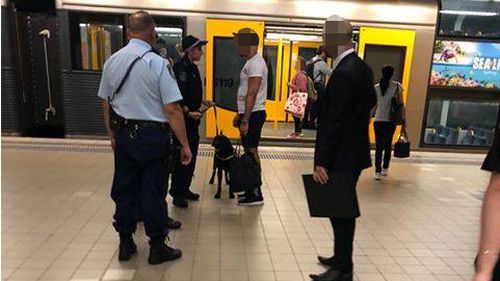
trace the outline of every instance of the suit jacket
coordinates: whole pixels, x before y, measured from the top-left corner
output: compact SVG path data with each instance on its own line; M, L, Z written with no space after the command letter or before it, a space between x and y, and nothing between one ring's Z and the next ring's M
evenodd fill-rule
M374 87L373 73L370 67L354 53L348 55L341 61L332 74L326 88L325 94L320 98L319 103L317 136L315 148L315 165L327 168L331 172L337 172L356 173L371 166L369 131L370 113L376 102L376 95Z

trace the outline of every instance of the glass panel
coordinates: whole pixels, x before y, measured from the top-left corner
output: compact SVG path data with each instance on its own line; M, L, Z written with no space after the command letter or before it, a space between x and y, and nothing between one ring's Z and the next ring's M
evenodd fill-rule
M298 55L301 57L302 57L307 61L311 59L316 55L317 49L318 48L309 48L299 47L298 51Z
M402 82L402 77L404 69L404 63L406 52L406 47L389 46L377 45L371 45L367 44L365 47L365 53L364 58L366 62L370 65L373 71L374 75L374 80L376 84L380 80L382 75L381 71L384 65L390 65L394 67L394 74L392 79L399 82Z
M239 83L239 78L240 72L246 62L244 58L240 57L238 53L237 47L234 43L232 37L214 37L214 76L213 86L214 100L217 104L219 106L228 110L237 111L237 91Z
M499 106L499 102L491 101L469 101L432 98L428 108L428 113L424 138L424 144L453 145L480 146L490 146L492 143L498 115Z
M268 68L268 80L267 99L270 100L275 100L276 94L276 83L275 79L277 66L277 61L278 47L276 46L264 46L263 55L263 57L267 64Z
M464 36L492 38L498 38L500 35L500 3L497 1L482 1L460 0L442 0L442 10L440 14L440 22L439 31L440 35Z
M168 27L157 27L156 30L158 34L158 39L156 48L158 49L163 56L174 62L181 58L182 53L176 49L177 45L181 43L182 39L183 32L182 28Z
M86 70L102 70L105 61L116 51L123 47L123 25L101 24L79 23L80 39L80 47L81 69Z

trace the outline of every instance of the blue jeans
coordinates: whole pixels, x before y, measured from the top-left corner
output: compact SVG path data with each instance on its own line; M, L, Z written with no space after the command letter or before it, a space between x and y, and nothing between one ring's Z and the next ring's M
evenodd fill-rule
M166 147L168 137L167 130L159 127L145 127L137 129L131 126L125 126L117 131L115 136L116 144L114 159L115 169L111 195L116 205L113 224L117 232L124 234L133 234L136 229L136 215L140 204L142 209L146 234L151 238L165 237L168 233L167 224L167 215L165 172L165 160L167 151Z

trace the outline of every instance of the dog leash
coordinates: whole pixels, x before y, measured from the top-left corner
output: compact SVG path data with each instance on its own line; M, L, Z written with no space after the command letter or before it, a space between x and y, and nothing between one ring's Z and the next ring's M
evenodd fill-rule
M216 110L217 106L215 105L213 106L215 119L216 134L217 136L220 132L219 131L218 123L217 112L217 108Z

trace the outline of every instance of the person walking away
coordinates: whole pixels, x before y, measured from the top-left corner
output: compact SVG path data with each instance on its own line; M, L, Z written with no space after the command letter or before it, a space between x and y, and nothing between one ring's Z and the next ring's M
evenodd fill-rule
M403 87L396 81L391 80L394 73L394 68L388 64L382 68L382 77L379 83L375 85L375 90L377 97L377 104L375 110L374 126L376 147L375 160L375 180L380 180L383 176L387 176L391 158L392 150L392 143L395 131L397 125L391 117L391 109L393 105L393 99L402 106L403 125L403 129L406 129L405 111L403 103ZM382 158L383 160L383 167L382 164Z
M288 84L290 88L292 93L299 92L308 92L307 83L308 83L307 79L307 75L305 71L306 62L304 58L299 57L295 64L295 68L296 72L291 82ZM288 135L287 138L295 139L303 136L302 129L302 118L297 117L293 116L295 131L294 129L294 133Z
M265 62L261 55L257 53L259 42L259 37L255 31L249 28L242 28L235 35L235 39L238 49L239 55L247 60L240 73L240 82L237 93L237 102L238 112L233 120L233 126L239 128L242 144L246 153L252 156L260 168L261 163L258 152L258 147L260 142L262 129L266 119L265 105L267 94L267 84L268 70ZM243 206L262 205L264 202L261 186L256 186L249 189L244 195L239 198L238 204Z
M199 200L199 194L192 192L190 188L194 174L196 163L197 154L200 138L199 131L200 121L202 117L200 110L202 104L203 94L203 89L202 82L199 70L196 64L200 60L203 55L203 51L202 47L208 43L208 42L189 35L182 40L182 49L185 56L176 63L173 67L179 88L181 92L183 99L180 103L182 107L184 114L185 125L189 144L193 157L191 163L187 166L177 163L173 169L170 193L173 198L173 204L178 207L183 208L187 208L188 204L187 200L195 201Z
M312 72L310 76L314 83L314 87L315 87L318 98L322 96L325 91L326 78L330 76L333 70L328 66L326 62L327 58L327 54L324 46L320 46L317 51L316 56L311 59L308 63L310 69L312 65ZM317 101L309 97L308 102L306 109L306 113L304 119L304 129L316 129L316 123L318 107L317 105Z
M352 38L352 25L347 21L335 15L327 19L324 30L324 43L326 52L334 61L334 70L329 80L325 93L320 99L320 105L314 163L315 167L313 178L319 184L327 184L330 180L335 181L334 175L347 179L351 178L354 185L338 185L339 189L346 193L354 193L353 201L345 204L353 206L352 212L341 217L331 217L330 221L332 225L334 234L334 255L330 257L318 257L319 262L330 267L327 271L321 274L310 274L311 279L318 281L353 281L353 245L356 219L360 215L355 186L362 171L370 167L371 163L369 133L370 113L376 101L372 69L355 53ZM346 213L345 210L338 210L339 206L332 205L332 214L339 213Z
M500 281L500 191L500 131L497 127L495 134L495 138L492 146L482 166L483 170L491 172L490 182L484 197L482 209L481 222L481 231L479 249L475 264L476 270L472 281Z
M164 164L167 156L167 142L170 127L182 145L180 159L185 166L191 161L192 155L188 144L181 107L178 103L182 97L167 60L154 53L152 48L158 36L156 32L153 18L145 11L138 11L131 15L127 22L129 42L126 46L111 56L105 63L98 94L103 101L104 122L114 149L114 176L111 193L111 197L116 205L113 224L120 237L118 260L128 261L138 251L133 239L136 228L136 204L138 197L143 209L145 232L149 238L150 250L148 261L151 264L157 264L176 259L182 255L182 251L167 244L168 234L166 208L165 168Z

